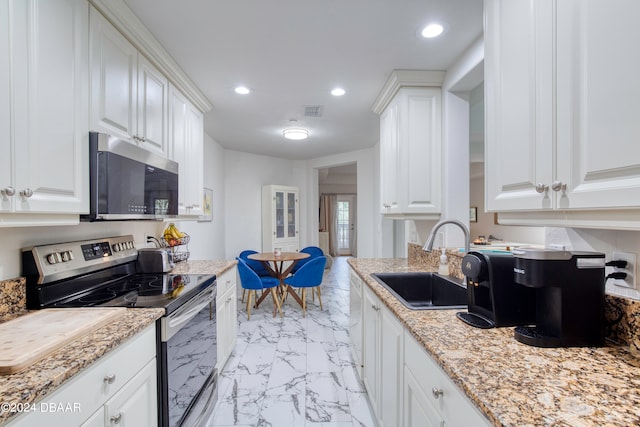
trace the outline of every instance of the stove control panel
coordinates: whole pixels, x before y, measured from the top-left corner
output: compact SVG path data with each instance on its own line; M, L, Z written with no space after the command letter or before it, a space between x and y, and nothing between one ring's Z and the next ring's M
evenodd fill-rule
M104 242L99 242L82 245L81 246L82 251L84 258L86 261L108 257L112 255L111 247L108 241L102 241Z
M23 259L23 276L39 276L38 283L44 283L81 274L115 265L133 261L137 259L138 252L132 235L121 236L38 246L22 249Z

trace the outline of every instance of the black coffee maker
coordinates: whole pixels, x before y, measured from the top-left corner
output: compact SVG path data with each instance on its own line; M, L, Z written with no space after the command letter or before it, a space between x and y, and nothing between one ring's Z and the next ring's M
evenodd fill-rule
M535 326L520 326L515 329L515 337L518 341L532 346L545 347L604 346L605 263L605 254L594 252L575 252L544 249L513 250L515 260L514 269L514 282L536 291L536 311Z
M482 328L488 328L532 324L535 319L535 290L514 283L514 258L511 253L470 251L462 260L462 271L466 278L468 306L468 312L457 312L457 317L464 322L472 326Z

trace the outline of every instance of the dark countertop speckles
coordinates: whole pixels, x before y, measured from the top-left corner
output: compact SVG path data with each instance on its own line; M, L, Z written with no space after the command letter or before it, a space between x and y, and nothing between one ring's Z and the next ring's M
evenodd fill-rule
M468 326L455 317L456 310L413 311L406 308L369 275L374 272L425 271L421 265L409 264L406 259L350 259L349 263L357 273L409 330L450 377L489 419L495 426L619 426L640 425L640 359L625 347L611 346L600 348L565 348L547 349L528 346L515 341L512 328L478 329Z

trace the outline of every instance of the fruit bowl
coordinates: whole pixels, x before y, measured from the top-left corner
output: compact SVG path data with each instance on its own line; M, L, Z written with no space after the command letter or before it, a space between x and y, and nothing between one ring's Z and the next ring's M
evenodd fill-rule
M187 233L185 236L181 238L165 237L159 240L162 243L163 247L174 247L178 246L185 245L189 243L190 237Z

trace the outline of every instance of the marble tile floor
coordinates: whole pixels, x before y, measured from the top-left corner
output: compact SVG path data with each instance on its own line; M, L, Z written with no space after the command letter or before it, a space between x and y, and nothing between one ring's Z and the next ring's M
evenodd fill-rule
M238 302L238 337L235 349L219 377L219 397L208 427L232 426L355 427L375 426L364 387L357 375L349 350L349 268L345 257L338 257L325 272L322 286L323 312L319 307L317 299L313 303L309 295L306 318L302 317L302 308L289 297L283 307L283 317L272 318L273 303L269 297L258 309L252 309L251 320L247 320L245 305Z

